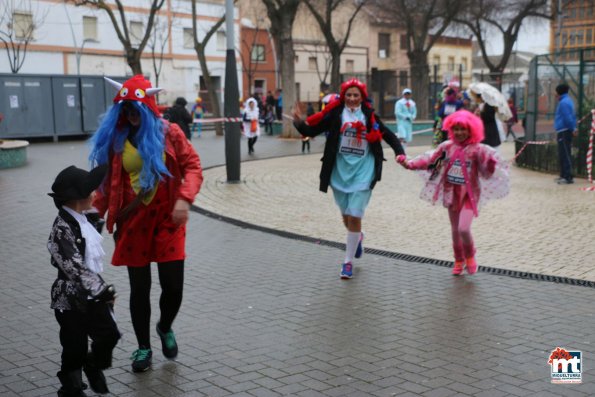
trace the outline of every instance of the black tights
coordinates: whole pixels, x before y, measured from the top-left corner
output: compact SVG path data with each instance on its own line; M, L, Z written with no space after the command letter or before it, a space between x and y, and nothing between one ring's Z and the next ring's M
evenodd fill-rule
M258 136L255 136L251 138L248 138L248 145L249 153L255 152L254 151L254 144L256 143Z
M128 267L131 291L130 296L130 308L133 327L140 347L150 349L150 321L151 311L150 300L151 278L151 268L149 265L144 267ZM159 304L161 314L160 319L158 324L160 329L165 332L169 331L181 305L183 293L184 269L184 260L157 263L160 284L162 291Z

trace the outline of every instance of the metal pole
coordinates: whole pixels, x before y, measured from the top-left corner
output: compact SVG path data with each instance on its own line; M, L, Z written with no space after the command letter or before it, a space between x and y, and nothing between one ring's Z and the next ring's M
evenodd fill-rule
M224 111L225 117L240 117L239 106L238 107L239 95L234 34L235 25L234 20L234 5L233 0L226 0L226 32L227 40L226 63L224 101ZM236 122L225 122L225 148L227 179L227 183L240 183L240 165L241 161L240 150L240 125Z
M583 79L584 71L584 50L580 48L579 53L579 73L578 80L579 84L578 85L578 108L576 113L578 114L578 119L582 118L583 114L584 87L584 77ZM577 131L579 126L577 124Z

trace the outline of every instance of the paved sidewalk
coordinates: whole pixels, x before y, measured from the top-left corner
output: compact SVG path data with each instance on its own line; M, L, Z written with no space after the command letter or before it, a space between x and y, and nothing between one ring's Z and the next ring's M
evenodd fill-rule
M473 234L475 238L478 264L492 267L595 281L595 247L592 242L595 207L595 193L580 191L579 187L588 185L585 180L577 179L575 184L560 186L553 182L554 176L526 170L512 165L511 170L511 194L506 198L488 203L473 222ZM312 155L304 157L279 158L245 164L242 171L243 184L226 185L225 168L215 168L207 171L202 193L196 200L196 205L209 211L254 224L316 238L344 242L345 232L330 190L326 195L318 191L320 155ZM433 206L418 198L423 184L421 178L414 172L404 170L394 162L391 151L387 149L382 181L378 183L363 221L367 247L425 257L452 261L450 226L446 209L440 204ZM502 154L509 159L514 155L514 143L508 142L503 145ZM416 155L428 149L424 147L410 147L407 154ZM253 205L238 205L247 202Z
M356 278L345 283L338 279L339 249L284 238L235 226L193 213L189 220L184 304L174 325L181 352L176 362L163 359L158 338L153 334L154 362L152 372L131 374L129 356L136 347L128 310L129 285L125 269L106 266L105 278L116 285L120 296L115 307L123 337L116 349L113 368L106 372L113 395L120 396L499 396L589 396L595 394L595 308L595 289L481 274L453 279L445 268L366 254L356 265ZM50 265L45 243L56 211L46 194L57 171L70 164L85 167L86 149L83 142L39 143L29 147L29 164L22 168L0 171L0 268L3 272L0 293L0 396L56 396L59 355L58 326L49 307L49 291L56 272ZM241 201L239 196L219 196L246 211L257 204L261 222L269 222L268 216L285 217L285 211L306 206L294 197L271 197L271 186L283 183L289 176L310 193L316 191L317 172L307 163L318 163L318 156L300 156L274 160L242 162L242 173L247 179L259 169L264 176L238 186L258 191L257 201ZM556 346L583 351L583 385L551 385L547 357ZM300 152L300 142L263 137L256 146L257 159ZM208 136L194 142L206 167L223 163L223 139ZM159 289L154 271L152 328L157 322ZM338 223L334 207L316 223ZM269 214L265 208L276 204L273 198L286 200L279 213ZM268 166L293 165L282 177ZM328 199L319 194L311 208L323 206ZM306 221L298 217L282 223L287 227ZM114 245L106 234L106 249L110 255ZM319 151L324 142L316 140L311 150ZM300 175L313 174L310 180L301 181ZM437 219L445 218L443 209L438 208ZM205 187L213 183L209 170ZM395 192L390 200L396 201L401 193ZM411 204L423 205L422 201L411 199ZM571 254L564 246L560 255ZM205 199L213 194L205 188ZM389 163L387 169L399 170ZM544 231L533 229L535 236Z

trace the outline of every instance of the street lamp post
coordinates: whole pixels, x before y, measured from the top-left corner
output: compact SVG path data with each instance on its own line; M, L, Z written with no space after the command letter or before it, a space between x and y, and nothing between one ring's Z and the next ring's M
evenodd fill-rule
M238 105L239 95L234 34L234 5L233 0L226 0L226 36L227 40L226 63L224 99L224 113L226 118L239 118L240 114ZM229 121L225 123L225 147L227 183L240 183L240 128L239 123Z
M78 47L76 53L77 71L77 75L80 75L80 63L84 47L86 43L92 41L91 39L84 39L79 49Z

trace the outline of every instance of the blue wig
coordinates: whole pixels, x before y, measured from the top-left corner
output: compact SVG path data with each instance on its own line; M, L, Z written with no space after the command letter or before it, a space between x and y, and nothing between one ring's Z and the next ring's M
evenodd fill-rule
M137 101L128 101L140 112L141 122L139 129L134 136L134 143L143 161L139 181L141 190L152 190L159 181L163 180L164 176L171 176L163 160L163 153L165 149L165 126L162 120L156 117L153 112L143 104ZM89 159L92 167L109 163L110 153L121 153L129 133L129 125L121 123L121 110L123 101L112 106L104 116L98 129L90 140L91 148Z

